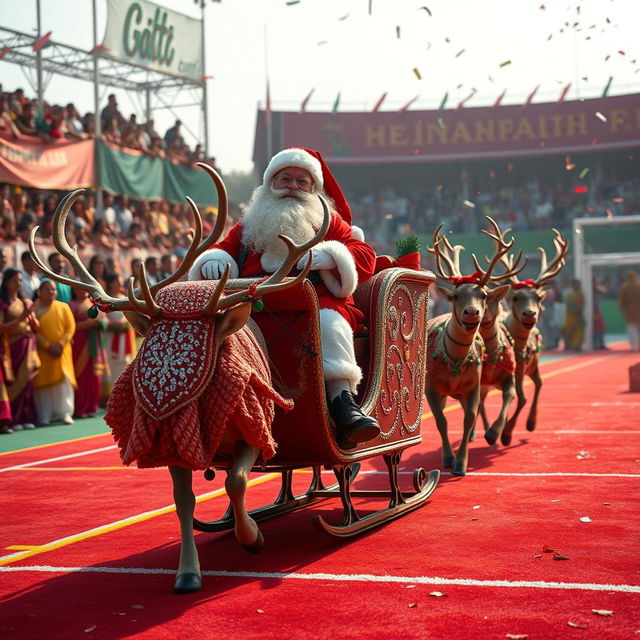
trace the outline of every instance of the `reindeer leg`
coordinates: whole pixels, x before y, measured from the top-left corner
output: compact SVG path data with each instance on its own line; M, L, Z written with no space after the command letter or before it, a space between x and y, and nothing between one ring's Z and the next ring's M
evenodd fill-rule
M505 427L501 435L501 441L504 446L510 445L512 438L512 434L516 424L517 418L527 402L523 389L524 383L524 372L522 368L519 372L518 368L522 365L518 364L515 375L515 386L517 398L517 405L513 415L508 419Z
M485 434L486 438L486 433L489 428L489 424L487 416L484 402L489 390L488 388L482 388L481 395L479 407L479 413L481 417L483 423Z
M537 410L538 399L542 385L542 381L537 364L535 370L530 375L535 387L534 394L529 414L526 425L527 430L531 432L535 430L536 426Z
M440 434L442 442L442 460L444 468L451 468L454 460L454 453L448 438L447 427L447 421L444 413L444 409L446 398L439 395L434 389L426 389L426 396L435 419L437 428Z
M515 382L513 376L509 376L501 385L502 393L502 406L498 416L492 425L485 433L485 438L488 443L493 445L501 435L505 427L509 407L515 396Z
M244 548L253 553L260 552L264 544L264 539L256 523L248 514L244 500L249 473L260 453L259 449L251 446L240 440L235 447L235 458L233 466L229 471L225 483L225 489L232 505L234 513L235 527L234 531L237 540Z
M173 495L180 524L181 538L181 543L179 565L173 590L177 593L189 593L201 589L202 584L200 567L193 529L193 519L195 504L195 496L192 489L192 473L190 469L177 466L169 466L173 484Z
M477 417L480 400L480 386L478 385L468 393L461 401L463 407L464 413L463 434L460 446L456 454L452 470L452 475L461 476L465 476L468 463L468 451L469 437L474 428Z

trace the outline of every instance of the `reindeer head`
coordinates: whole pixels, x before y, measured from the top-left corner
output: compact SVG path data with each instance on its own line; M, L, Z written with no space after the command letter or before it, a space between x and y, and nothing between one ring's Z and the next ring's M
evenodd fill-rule
M513 238L509 243L505 242L495 221L487 216L494 229L495 234L483 228L483 232L495 240L497 248L486 270L482 269L474 254L473 259L476 270L472 275L461 275L459 262L460 252L465 248L460 245L452 246L447 237L441 234L442 224L437 228L433 237L434 242L433 247L428 247L428 251L435 254L439 276L443 281L451 283L454 287L449 287L442 284L438 286L439 291L453 304L453 319L467 334L474 334L479 327L489 301L501 299L508 291L509 285L503 285L490 290L488 284L493 281L502 280L506 277L505 273L499 277L492 276L492 271L500 259L513 245Z
M507 299L514 321L526 331L530 331L537 323L546 291L542 288L545 282L556 276L564 265L564 261L568 248L568 244L562 235L558 230L553 229L554 235L553 241L555 249L555 256L551 262L547 264L547 257L545 251L542 247L537 247L541 257L540 271L537 277L520 281L511 272L513 268L513 256L503 256L502 261L507 270L507 275L511 276L511 291Z
M31 254L38 267L52 279L87 291L96 307L106 312L113 311L133 312L148 319L146 326L161 320L183 320L208 318L215 323L216 340L218 344L228 335L240 329L248 321L252 304L269 292L288 288L302 281L308 273L311 263L294 278L285 281L286 276L302 255L323 239L329 226L330 216L327 204L320 197L324 211L323 223L317 234L308 242L298 245L286 236L279 236L288 248L288 255L280 267L268 277L254 283L246 289L222 296L230 272L229 265L217 284L189 283L173 284L186 274L196 258L218 240L225 226L228 204L226 190L220 177L213 168L203 163L196 163L209 174L216 188L218 199L218 213L216 224L209 235L202 241L202 220L196 204L187 196L194 219L193 238L184 259L176 271L167 278L150 287L144 267L142 264L139 289L134 289L133 278L128 281L127 298L114 298L108 295L99 283L89 272L78 256L77 247L71 247L65 237L64 229L69 210L84 190L78 189L66 195L59 204L53 218L52 240L57 251L69 260L75 272L75 279L54 273L38 255L35 245L35 239L39 226L32 230L29 242ZM192 284L201 288L193 297L202 304L186 308L177 309L175 305L163 306L163 300L177 297L164 295L179 286L183 292ZM169 287L158 296L158 291Z

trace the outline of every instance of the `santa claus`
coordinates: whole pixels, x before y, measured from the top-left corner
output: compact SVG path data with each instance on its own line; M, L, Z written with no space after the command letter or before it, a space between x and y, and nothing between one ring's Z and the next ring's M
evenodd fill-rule
M189 280L219 279L229 263L231 277L253 277L273 273L286 257L286 246L278 236L283 233L299 244L309 240L321 226L324 213L317 195L322 195L331 207L331 222L325 239L311 251L312 266L309 277L317 292L320 309L320 326L323 367L330 412L337 428L338 444L345 450L377 437L380 431L377 421L360 410L353 398L362 375L354 355L353 332L361 327L363 316L353 303L352 295L357 285L373 276L376 258L374 250L366 243L352 236L350 208L337 182L318 152L301 148L288 148L276 154L265 169L262 185L256 188L242 218L229 232L226 238L198 258L189 272ZM310 258L308 253L296 265L301 270Z

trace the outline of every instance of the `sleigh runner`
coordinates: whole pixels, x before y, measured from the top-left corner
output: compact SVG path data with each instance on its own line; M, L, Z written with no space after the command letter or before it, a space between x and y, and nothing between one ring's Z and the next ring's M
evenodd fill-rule
M278 451L267 463L255 467L254 471L281 472L281 489L272 503L249 512L257 522L299 509L325 499L339 497L343 507L343 521L337 525L328 524L320 515L313 515L314 524L338 537L352 536L396 518L422 505L434 491L439 479L439 471L413 470L413 487L409 491L399 486L398 469L403 450L421 443L420 424L424 407L424 384L427 358L426 329L428 310L429 287L435 278L431 272L387 268L357 288L354 299L365 316L365 330L355 337L356 356L364 374L358 401L364 412L376 418L382 430L378 438L345 451L336 444L335 429L329 414L324 386L318 319L318 302L313 285L307 280L283 293L274 293L263 298L264 309L252 315L265 337L275 386L283 396L295 400L293 411L277 411L272 428ZM360 461L382 455L389 473L389 490L364 490L351 488L360 467ZM194 519L194 527L201 531L215 532L234 528L233 512L230 507L221 519L210 521ZM387 499L389 505L364 517L358 515L351 499L360 497ZM293 470L313 467L312 479L306 492L295 496L292 489ZM211 468L228 470L233 460L221 450L212 460ZM338 482L325 488L320 473L321 467L333 470ZM227 284L227 291L246 289L251 281L235 280ZM214 477L210 470L204 477Z

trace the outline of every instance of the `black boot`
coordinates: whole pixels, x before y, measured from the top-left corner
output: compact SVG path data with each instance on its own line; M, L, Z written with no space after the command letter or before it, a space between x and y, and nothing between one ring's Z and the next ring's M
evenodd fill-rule
M352 395L348 390L344 390L330 402L329 409L337 428L337 437L338 445L343 449L352 449L359 443L369 441L379 435L380 429L376 420L372 417L365 415L356 404Z

